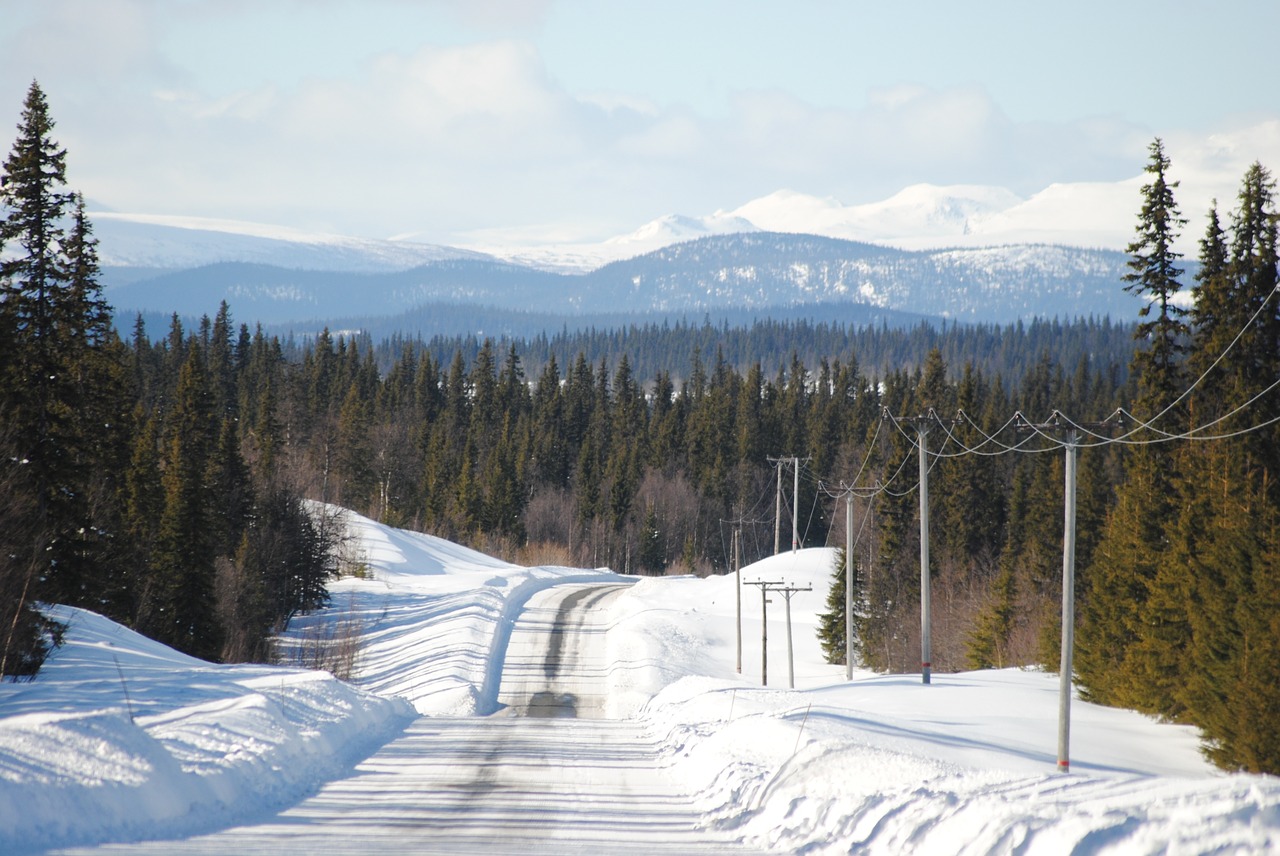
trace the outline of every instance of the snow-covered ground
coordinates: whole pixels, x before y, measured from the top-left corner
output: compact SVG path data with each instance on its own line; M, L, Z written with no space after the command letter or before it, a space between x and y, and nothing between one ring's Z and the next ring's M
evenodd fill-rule
M508 639L524 604L548 588L571 581L632 583L607 603L608 715L638 722L656 739L656 761L683 784L708 828L768 852L991 853L1258 853L1280 851L1280 779L1221 774L1201 759L1193 730L1075 701L1073 708L1071 774L1056 773L1057 678L1015 670L936 675L928 687L915 675L845 674L823 662L814 630L829 582L832 552L820 548L784 554L743 570L742 582L764 579L814 586L792 598L796 690L787 688L785 603L775 594L769 607L769 688L760 687L760 594L754 585L743 590L743 673L735 671L736 577L632 580L603 570L516 567L432 537L392 530L353 515L350 519L371 578L336 581L331 608L296 622L290 636L296 645L343 627L363 641L353 687L314 671L256 666L215 666L182 656L88 612L58 608L55 614L69 624L67 639L34 683L0 684L0 854L188 835L264 820L350 771L375 749L403 733L417 715L457 717L500 713L499 686Z

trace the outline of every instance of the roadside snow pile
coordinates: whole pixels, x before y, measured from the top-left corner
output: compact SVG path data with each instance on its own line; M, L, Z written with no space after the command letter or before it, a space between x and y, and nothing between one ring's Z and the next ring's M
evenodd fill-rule
M341 623L360 640L353 682L363 690L407 699L423 714L463 716L494 713L507 642L515 620L532 594L563 583L628 580L611 572L558 567L525 567L514 565L430 535L393 529L351 512L344 512L348 537L356 544L360 562L367 568L366 578L347 577L330 584L331 606L327 610L294 619L282 644L286 658L307 647L311 639L332 637L324 628Z
M769 687L761 687L761 595L752 585L743 594L743 676L736 673L736 577L642 581L618 600L620 651L642 645L641 667L654 694L640 709L674 771L705 806L707 823L738 832L746 842L769 852L838 853L1255 853L1280 851L1280 779L1220 773L1202 758L1195 729L1161 723L1133 712L1073 701L1070 775L1057 774L1058 678L1042 672L1013 669L935 675L927 687L917 675L881 675L860 670L846 683L843 668L824 663L815 631L835 558L831 550L805 550L764 560L742 571L743 582L768 578L815 591L795 594L792 605L796 690L783 689L789 682L784 601L775 593L768 611Z
M65 607L51 607L47 614L68 626L64 645L55 650L34 683L0 683L0 852L9 854L71 844L189 834L214 829L250 817L270 814L310 793L321 782L340 775L403 729L414 713L407 703L358 691L325 673L263 666L219 666L188 657L91 612Z

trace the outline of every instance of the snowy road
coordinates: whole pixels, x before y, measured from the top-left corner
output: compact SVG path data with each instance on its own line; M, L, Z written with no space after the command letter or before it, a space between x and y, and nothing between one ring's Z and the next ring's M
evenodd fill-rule
M638 721L604 719L608 667L604 605L627 585L561 585L533 595L510 632L499 692L499 715L476 718L423 717L411 723L406 732L359 765L351 776L328 783L318 794L264 822L189 839L99 848L92 852L236 853L243 854L332 852L337 853L721 853L738 849L733 838L702 828L696 801L681 793L660 765L656 741Z
M627 588L628 584L561 586L541 592L531 598L516 623L507 646L498 701L512 714L538 717L604 718L605 714L608 671L614 664L605 642L608 627L602 620L607 602Z

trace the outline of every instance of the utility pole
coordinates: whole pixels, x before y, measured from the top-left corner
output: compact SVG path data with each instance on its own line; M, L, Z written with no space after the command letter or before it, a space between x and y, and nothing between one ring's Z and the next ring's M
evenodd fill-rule
M845 595L845 634L846 680L851 681L852 677L853 593L854 560L853 549L854 545L853 526L853 514L852 505L853 493L850 489L846 494L846 547L845 556L846 564Z
M741 568L741 552L740 547L741 529L735 527L732 547L735 576L736 610L736 672L742 674L742 652L743 648L742 625L742 591Z
M793 456L792 461L794 473L793 502L792 500L793 516L793 523L792 552L795 553L799 546L798 517L798 499L799 477L799 458Z
M793 513L792 528L792 550L793 554L799 547L800 541L798 527L798 508L799 466L802 461L808 462L812 457L801 459L797 456L787 457L770 457L766 458L778 468L775 519L775 556L780 553L780 542L782 503L782 468L783 462L790 462L794 471L792 509Z
M768 460L775 462L777 470L777 484L776 499L775 522L775 534L774 555L778 555L780 551L781 510L782 488L782 476L781 459L769 458Z
M1077 431L1069 431L1066 438L1065 483L1062 625L1058 751L1058 771L1065 773L1069 772L1069 746L1073 667L1074 623L1074 583L1075 561L1077 462L1079 435Z
M1057 770L1068 774L1071 708L1073 689L1074 609L1077 466L1081 428L1096 430L1108 427L1108 421L1083 425L1071 424L1064 430L1056 410L1050 422L1038 425L1019 424L1019 430L1051 431L1062 433L1061 442L1065 451L1064 488L1064 520L1061 641L1058 745Z
M789 688L795 689L794 672L794 660L791 615L791 598L797 591L812 591L812 585L802 588L786 585L780 585L769 590L783 592L786 604L787 645L789 672Z
M923 419L917 419L917 428L919 443L920 519L921 628L921 671L923 684L931 684L931 581L929 563L929 516L927 435L930 425Z
M928 481L929 467L926 435L937 421L937 416L931 413L927 416L905 417L893 417L898 420L911 424L917 430L919 458L920 520L920 574L921 606L921 666L922 684L931 684L931 578L929 568L929 508Z
M769 581L758 580L745 583L749 585L755 585L759 587L762 595L762 667L762 686L768 686L767 653L767 615L768 593L781 584L777 581Z

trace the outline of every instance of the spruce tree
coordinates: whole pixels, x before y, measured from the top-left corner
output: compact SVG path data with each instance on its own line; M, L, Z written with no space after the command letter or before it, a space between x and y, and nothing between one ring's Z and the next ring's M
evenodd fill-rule
M110 311L101 296L95 243L81 200L65 188L66 152L51 137L54 126L43 91L33 82L27 94L16 140L0 175L0 376L0 432L23 468L21 480L31 500L14 507L27 516L9 523L31 543L43 544L35 571L35 585L19 585L14 603L16 622L31 629L34 601L64 602L104 609L119 581L112 559L115 514L111 484L122 453L122 375L111 362L120 358L110 328ZM12 567L7 559L0 574L17 573L25 578L32 572L24 560ZM17 659L38 667L39 651L29 649ZM38 634L23 632L22 639L38 639Z
M1224 428L1264 427L1196 449L1189 457L1180 495L1198 500L1194 507L1202 510L1202 526L1192 532L1180 525L1172 534L1180 558L1181 586L1194 598L1186 619L1190 637L1178 694L1190 719L1203 729L1211 756L1221 764L1276 772L1280 759L1253 755L1249 718L1280 705L1280 692L1263 660L1266 649L1257 635L1272 622L1265 590L1275 579L1268 539L1273 538L1280 497L1277 474L1280 469L1280 433L1272 423L1280 414L1275 394L1263 395L1280 371L1280 310L1277 306L1277 231L1280 225L1274 206L1274 183L1265 169L1254 163L1242 182L1224 265L1202 281L1208 315L1195 311L1197 363L1216 365L1204 392L1197 395L1197 422L1230 417Z
M848 584L850 563L845 549L839 548L836 553L836 560L831 579L831 584L825 603L827 610L819 615L818 635L826 662L833 664L847 664L847 657L852 656L856 662L861 662L861 647L856 634L859 622L866 619L861 610L862 594L858 583L855 564L852 597L854 605L854 622L855 636L850 646L846 633L846 589Z
M1160 139L1156 138L1149 146L1150 158L1146 170L1151 180L1141 188L1142 202L1136 238L1127 246L1129 273L1124 276L1125 289L1144 302L1137 314L1142 320L1135 329L1135 338L1145 345L1135 353L1132 368L1142 381L1139 404L1165 406L1182 390L1182 360L1188 329L1184 319L1187 311L1174 300L1182 285L1180 278L1184 271L1179 265L1181 255L1173 248L1186 221L1182 218L1174 197L1178 182L1168 180L1167 173L1170 163Z
M156 639L194 656L215 660L221 652L222 634L216 609L215 592L216 562L218 555L218 529L214 522L217 498L208 479L217 439L213 414L213 398L200 346L193 336L177 383L174 406L165 429L164 507L159 524L152 568L155 578L149 587L152 594L144 608L140 629Z
M1107 515L1094 561L1086 564L1082 578L1088 592L1082 605L1077 670L1086 696L1096 701L1160 712L1172 707L1154 649L1138 645L1149 620L1147 606L1152 586L1170 548L1165 534L1176 518L1174 456L1168 444L1139 446L1129 451L1116 501ZM1126 289L1143 300L1134 337L1138 344L1129 368L1137 380L1137 416L1143 420L1161 417L1161 431L1182 425L1177 399L1184 386L1183 358L1189 333L1184 310L1172 300L1181 287L1180 255L1172 248L1184 223L1172 194L1178 183L1167 180L1169 161L1158 137L1150 146L1151 157L1146 170L1152 180L1144 186L1136 238L1130 245Z

